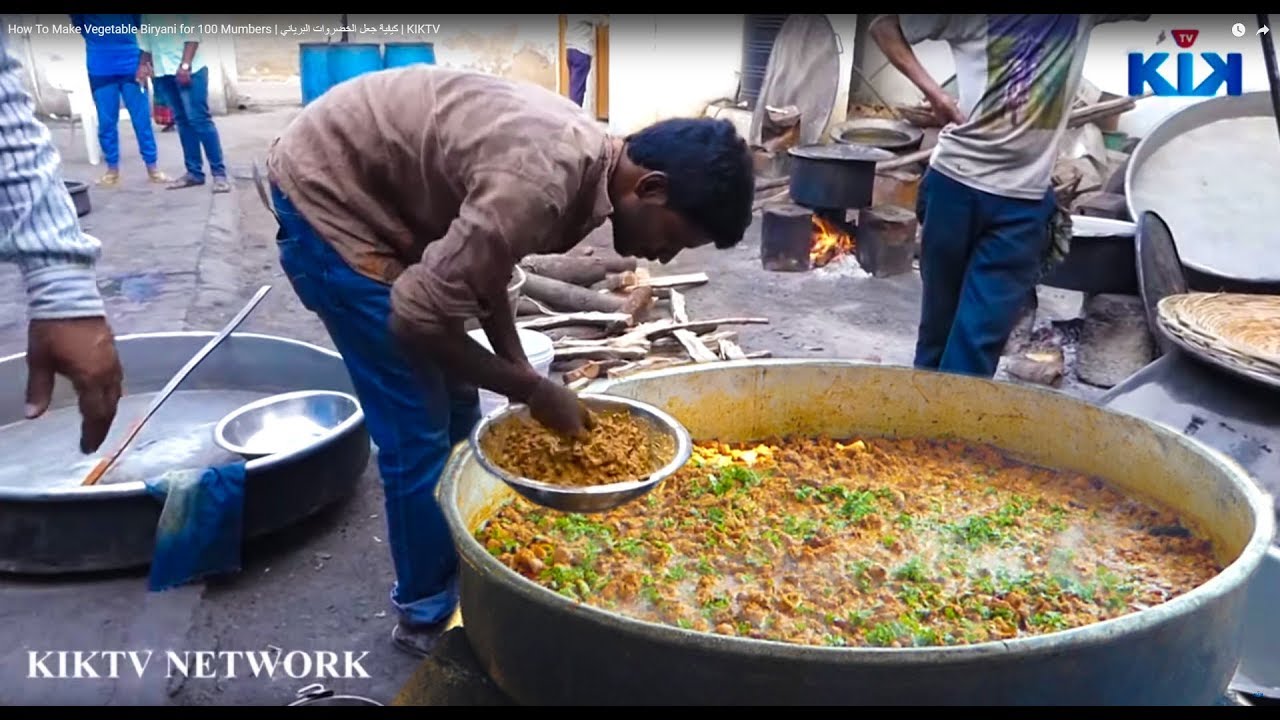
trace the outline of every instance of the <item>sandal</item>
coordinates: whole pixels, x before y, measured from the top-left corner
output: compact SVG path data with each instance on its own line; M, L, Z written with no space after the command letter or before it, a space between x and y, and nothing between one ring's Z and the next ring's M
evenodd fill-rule
M171 179L164 172L158 169L152 169L147 171L150 182L159 184L171 182Z
M109 170L96 181L98 185L108 187L118 185L120 178L119 170Z
M223 177L214 178L212 189L213 193L230 193L231 187L227 179Z
M167 186L167 189L174 190L204 185L204 181L195 178L188 174L186 174L181 177Z

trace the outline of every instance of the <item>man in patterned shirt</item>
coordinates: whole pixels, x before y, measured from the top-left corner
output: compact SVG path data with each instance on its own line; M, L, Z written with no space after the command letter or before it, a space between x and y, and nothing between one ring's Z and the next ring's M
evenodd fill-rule
M9 46L6 25L0 18L0 261L15 263L21 271L28 300L28 377L25 413L28 419L40 416L49 408L56 375L64 375L75 387L83 420L80 449L85 454L98 450L111 427L122 391L122 372L94 273L101 246L97 240L83 233L60 171L60 159L47 128L35 119L33 101L24 88L21 64Z
M923 287L922 309L914 365L919 368L994 377L1002 351L1034 286L1051 241L1050 222L1057 208L1050 181L1058 149L1075 98L1092 28L1102 22L1148 19L1149 15L965 15L882 15L871 22L870 33L891 63L920 89L944 126L920 187L917 212L922 228L920 268ZM927 39L948 42L955 60L960 101L953 100L920 64L911 46Z

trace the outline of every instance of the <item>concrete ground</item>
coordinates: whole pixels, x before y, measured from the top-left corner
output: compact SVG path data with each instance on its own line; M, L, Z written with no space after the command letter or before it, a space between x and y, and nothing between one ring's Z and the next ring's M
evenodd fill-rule
M368 652L362 663L371 678L324 681L333 689L388 703L417 664L391 646L388 592L392 581L378 476L372 464L364 473L357 498L300 527L246 548L243 572L224 580L157 594L147 593L144 574L49 579L0 577L0 621L7 642L0 649L0 704L167 705L286 705L305 680L242 677L177 682L150 671L141 679L29 679L29 651L61 650L214 651L317 650ZM82 219L86 231L102 239L104 249L100 279L116 333L218 329L263 282L276 288L240 329L285 336L332 347L318 320L302 309L276 264L273 222L249 181L249 165L297 109L267 106L217 118L235 188L231 194L214 196L206 187L172 191L148 184L127 122L121 125L124 182L118 190L90 189L93 212ZM706 271L712 282L687 293L691 313L697 317L765 315L771 325L741 328L740 344L748 351L769 350L775 357L852 358L894 364L910 363L918 311L919 281L916 274L881 280L824 273L765 273L760 266L758 224L738 249L692 251L659 272ZM0 356L23 351L25 327L21 282L13 268L0 266ZM63 151L67 178L92 181L103 168L88 166L82 142L63 124L52 130ZM176 133L159 133L162 168L174 176L182 171ZM591 241L608 242L607 225Z

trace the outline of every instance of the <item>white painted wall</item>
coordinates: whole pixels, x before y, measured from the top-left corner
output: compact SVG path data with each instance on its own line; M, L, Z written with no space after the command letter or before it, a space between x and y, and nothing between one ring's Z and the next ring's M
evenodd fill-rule
M745 19L743 15L610 15L610 130L622 134L636 131L653 122L669 117L702 115L707 105L720 99L735 98L741 69ZM828 15L843 51L839 59L840 77L831 122L838 123L846 119L857 15Z
M609 127L613 133L628 134L666 117L701 117L707 104L718 99L735 97L738 84L737 72L742 57L743 15L610 15L610 68Z
M1200 16L1158 14L1143 22L1126 22L1103 25L1093 30L1083 76L1103 91L1119 95L1127 95L1128 75L1127 55L1132 51L1147 53L1158 51L1174 53L1180 50L1173 41L1170 31L1175 28L1193 28L1201 30L1192 52L1242 53L1243 66L1243 91L1267 90L1268 84L1260 40L1253 34L1256 28L1253 14ZM865 70L872 78L872 85L889 103L913 104L922 101L922 96L904 76L890 65L873 41L869 41L864 57ZM1164 117L1181 108L1200 101L1196 98L1164 98L1152 97L1141 100L1136 108L1120 117L1119 130L1141 138ZM940 83L954 75L954 62L946 43L927 41L917 45L915 50L922 63ZM1244 37L1236 38L1229 31L1234 22L1243 22L1249 29ZM1162 68L1170 81L1174 80L1174 61L1171 57ZM1167 38L1157 45L1158 34L1163 30Z

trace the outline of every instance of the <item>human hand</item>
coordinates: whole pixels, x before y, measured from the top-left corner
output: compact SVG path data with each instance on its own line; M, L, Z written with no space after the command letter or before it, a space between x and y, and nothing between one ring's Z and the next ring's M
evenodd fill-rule
M937 121L943 126L954 124L958 125L965 123L966 119L959 109L956 101L943 91L933 96L927 98L929 106Z
M189 86L191 82L191 70L180 67L175 73L176 80L179 85L185 87Z
M573 437L580 437L586 434L586 430L594 425L589 411L574 392L563 386L543 377L538 384L526 403L534 419L553 430L562 434Z
M153 68L151 64L147 63L143 63L139 65L136 74L136 78L139 83L140 84L145 86L147 80L153 76Z
M28 419L37 418L46 412L50 404L56 375L62 375L70 380L78 396L82 420L80 449L85 455L96 451L104 441L114 420L122 391L123 373L116 350L113 334L104 317L51 320L32 320L29 325L27 358L28 372L25 414Z

